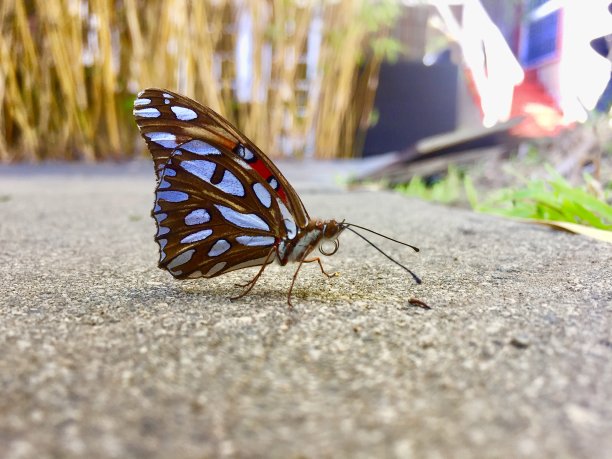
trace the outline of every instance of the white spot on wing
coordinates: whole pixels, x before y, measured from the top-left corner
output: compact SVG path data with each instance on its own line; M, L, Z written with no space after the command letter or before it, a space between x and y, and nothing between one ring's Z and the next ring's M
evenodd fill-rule
M273 245L275 241L275 237L263 236L236 236L236 241L243 245L248 246L269 246Z
M162 179L159 184L158 187L159 189L163 189L170 188L171 184L167 181L164 179Z
M252 167L246 162L240 158L235 156L234 161L237 163L244 169L248 169Z
M181 166L187 171L204 181L210 183L213 175L216 169L216 164L212 162L204 160L194 160L190 161L185 161L181 162ZM226 170L223 175L222 180L217 184L213 184L213 186L226 193L236 196L244 196L245 194L244 188L239 180L228 170Z
M226 262L220 262L216 264L207 272L206 276L211 276L217 273L223 269L227 264Z
M202 272L198 270L193 272L187 277L190 278L198 278L203 276Z
M156 193L157 197L157 200L164 200L170 202L181 202L185 201L189 199L189 195L186 193L178 191L173 191L167 190L169 191L159 191Z
M186 216L184 220L186 225L196 225L206 223L210 221L210 216L208 212L204 209L196 209L191 212Z
M182 265L186 263L191 260L192 257L195 252L195 249L190 249L180 254L170 261L167 266L168 269L171 270L178 266Z
M160 223L167 218L167 214L165 213L158 213L160 214L155 214L154 217L158 223Z
M164 235L168 233L169 233L170 229L167 227L160 226L158 229L158 231L157 235L160 236Z
M236 196L244 196L245 192L244 188L241 183L234 174L232 174L229 170L225 170L222 180L215 186L221 190L229 194Z
M166 255L164 251L164 249L168 241L166 240L168 239L160 239L159 238L158 243L160 246L160 260L158 261L162 262L165 259Z
M184 161L180 163L182 168L199 178L209 183L216 168L216 164L212 162L204 160L195 160L191 161Z
M289 239L293 239L295 237L297 233L297 229L295 224L293 220L291 220L285 219L284 221L286 229L287 229L288 237Z
M238 212L230 208L220 205L215 205L215 206L226 220L231 223L242 228L249 228L270 231L268 224L265 221L255 214L246 214Z
M167 167L163 169L163 173L165 176L169 176L173 177L176 176L176 172L174 169L168 168Z
M189 108L177 106L172 106L171 109L179 120L188 121L192 120L197 118L197 113Z
M252 160L254 158L254 154L248 149L240 144L238 151L239 158L240 157L245 160L248 161Z
M194 153L201 155L219 155L222 153L218 149L212 146L207 143L200 140L194 139L180 146L181 149Z
M277 199L278 204L280 208L287 233L289 239L293 239L297 233L297 228L295 223L291 214L283 202L279 199Z
M222 254L229 250L231 246L229 242L228 241L223 239L219 239L211 248L209 252L208 251L208 256L214 257Z
M144 134L148 139L164 147L169 148L176 148L177 144L175 135L167 132L152 132Z
M191 234L183 238L180 242L183 243L190 243L200 241L205 239L212 234L213 231L210 229L206 229Z
M140 117L147 118L157 118L161 116L161 114L158 109L154 108L144 108L142 109L137 109L133 110L133 114Z
M267 208L269 208L271 204L271 195L262 183L256 183L253 185L253 189L258 199L261 203L263 205Z
M135 107L151 104L151 99L145 98L137 98L139 99L135 99L134 104Z
M166 98L172 99L174 98L171 94L165 93L163 93L163 96Z
M254 158L254 154L249 150L250 149L244 148L244 154L243 158L247 161L249 161L253 159Z

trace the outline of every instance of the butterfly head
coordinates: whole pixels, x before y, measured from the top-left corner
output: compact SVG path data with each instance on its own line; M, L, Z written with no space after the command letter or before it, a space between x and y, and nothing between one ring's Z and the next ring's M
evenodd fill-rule
M322 222L318 222L318 225L322 233L321 241L319 246L319 250L323 255L330 256L336 253L339 247L339 242L338 237L340 234L347 226L344 221L340 222L333 220L329 220Z

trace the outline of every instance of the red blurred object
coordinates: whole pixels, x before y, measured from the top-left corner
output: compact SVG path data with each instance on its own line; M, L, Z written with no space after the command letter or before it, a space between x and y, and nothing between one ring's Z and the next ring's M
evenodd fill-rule
M563 116L561 111L550 94L546 90L544 86L538 81L535 70L526 70L523 82L515 87L510 118L523 117L523 121L509 132L514 136L528 138L534 138L554 136L569 126L563 123ZM481 101L469 69L464 69L468 85L468 89L480 109L482 117Z
M552 97L538 80L535 71L526 71L524 81L519 85L515 87L511 113L511 117L524 117L524 121L511 130L511 134L525 138L554 136L569 126L563 123L563 114Z

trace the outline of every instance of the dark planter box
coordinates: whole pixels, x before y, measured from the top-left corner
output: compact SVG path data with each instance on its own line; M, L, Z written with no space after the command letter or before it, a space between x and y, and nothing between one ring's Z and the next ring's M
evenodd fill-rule
M406 149L425 137L455 130L457 118L457 66L445 63L426 66L419 62L404 62L392 64L383 64L380 71L379 84L375 100L375 107L379 114L378 123L367 131L364 147L364 156L368 156Z

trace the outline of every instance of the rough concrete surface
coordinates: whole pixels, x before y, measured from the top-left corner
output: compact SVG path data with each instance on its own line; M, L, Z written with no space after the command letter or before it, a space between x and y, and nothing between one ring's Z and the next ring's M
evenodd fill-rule
M157 249L150 212L154 180L150 163L124 165L9 167L0 168L0 458L54 458L361 457L436 458L563 457L608 458L612 455L612 245L548 229L425 203L388 192L343 191L331 181L311 183L305 165L283 165L289 178L295 177L311 216L344 218L420 246L420 254L373 236L372 240L421 275L424 284L415 286L409 276L352 234L342 234L340 252L325 260L326 267L342 274L328 281L313 264L304 267L296 284L293 311L287 308L286 295L293 269L271 266L250 295L233 303L227 298L238 291L232 284L250 279L253 270L240 271L211 280L177 281L156 267ZM431 311L409 305L411 296L427 302Z

